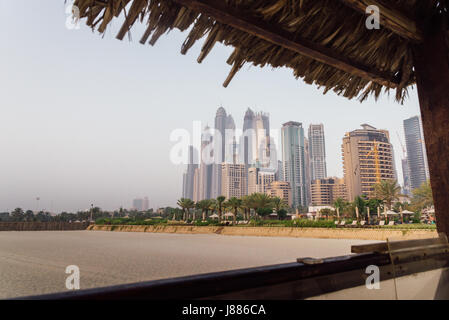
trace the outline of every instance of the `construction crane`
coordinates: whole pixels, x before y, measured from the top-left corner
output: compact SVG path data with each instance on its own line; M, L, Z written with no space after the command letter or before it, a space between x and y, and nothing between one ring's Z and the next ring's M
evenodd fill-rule
M374 141L374 146L370 152L365 155L366 159L367 158L373 155L374 155L375 166L376 172L376 182L379 183L381 182L380 161L379 163L379 152L378 143L375 139Z

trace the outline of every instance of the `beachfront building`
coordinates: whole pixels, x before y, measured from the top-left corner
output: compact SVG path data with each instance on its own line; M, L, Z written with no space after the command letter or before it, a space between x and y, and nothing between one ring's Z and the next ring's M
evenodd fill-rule
M355 197L365 195L370 199L373 195L373 186L383 180L392 180L396 179L393 151L393 147L390 142L388 130L379 130L367 124L363 124L362 129L358 129L351 132L347 133L343 139L342 149L343 159L344 177L349 201L353 201Z
M248 194L259 193L265 193L270 183L276 180L276 170L266 169L253 167L248 169Z
M330 206L339 198L346 200L347 196L346 186L343 178L331 177L333 178L317 179L311 182L311 206Z
M268 195L274 197L278 197L284 200L285 203L290 207L292 207L292 190L289 182L281 181L274 181L270 183L265 192Z

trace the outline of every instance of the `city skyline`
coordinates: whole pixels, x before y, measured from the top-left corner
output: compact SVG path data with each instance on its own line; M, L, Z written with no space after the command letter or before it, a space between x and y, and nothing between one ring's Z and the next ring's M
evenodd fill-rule
M29 29L9 15L0 21L3 30L14 29L15 36L6 33L6 41L0 43L0 47L5 56L1 63L0 84L4 90L0 106L2 113L0 132L0 146L4 155L0 169L0 211L10 211L17 207L35 209L37 196L41 198L39 208L57 212L89 209L91 203L108 210L125 207L136 194L148 194L154 207L173 206L177 197L181 197L183 167L169 163L170 133L179 128L190 130L194 119L212 125L217 106L222 105L235 117L235 127L242 128L243 115L249 106L256 112L262 110L270 114L270 128L280 128L284 122L292 120L302 122L305 128L310 124L323 123L326 128L327 175L342 177L341 158L332 156L340 153L341 139L346 132L364 123L389 130L396 154L397 168L400 168L399 140L395 135L396 130L404 141L402 121L420 113L415 89L410 89L410 97L403 106L396 104L393 97L382 96L377 102L371 97L363 104L356 100L348 100L331 92L323 95L323 91L295 79L288 69L271 70L245 66L245 71L237 74L228 88L224 89L222 83L230 68L226 61L232 49L219 44L201 65L196 62L201 46L196 44L186 56L177 54L186 35L174 30L160 40L151 50L135 41L116 41L115 34L120 25L111 25L103 39L83 24L79 30L66 30L65 25L65 6L23 1L1 2L2 12L21 12L23 19L36 27ZM86 79L85 74L86 69L96 70L95 76ZM120 68L110 68L118 61L122 62ZM140 32L141 26L136 26L136 33Z
M368 124L361 124L362 129L354 129L345 133L342 139L343 171L343 177L327 176L327 169L324 124L309 124L308 139L305 135L303 124L299 122L291 121L284 123L281 129L281 142L272 139L272 132L268 132L270 119L268 114L253 112L249 107L244 115L243 130L253 130L258 127L256 119L263 119L258 129L266 129L261 134L267 136L270 144L279 144L280 150L273 149L269 152L281 155L282 161L275 160L278 164L274 170L262 167L254 153L258 154L258 149L253 147L259 144L256 134L244 134L236 139L245 147L235 154L236 149L235 124L232 120L233 156L226 159L219 152L219 158L213 166L219 166L228 173L212 172L212 180L217 180L216 175L220 175L219 179L227 179L222 185L222 193L210 194L205 198L193 197L194 201L210 198L214 199L221 195L228 197L248 195L255 193L267 193L269 185L276 181L287 181L291 186L291 200L293 206L328 205L338 198L351 201L360 196L372 197L372 185L385 179L400 182L398 178L400 174L395 163L394 148L390 141L390 134L388 130L376 128ZM218 136L219 143L213 139L208 142L213 142L214 147L222 148L220 137L224 134L223 129L214 131ZM218 108L215 123L217 123L217 117L231 117L222 106ZM407 183L408 166L404 167L404 159L401 157L401 165L402 175ZM197 189L192 180L189 186L183 188ZM187 164L187 169L183 176L185 180L191 166ZM402 185L403 192L407 192L407 185ZM209 190L197 190L205 195ZM210 131L214 128L205 127ZM189 151L194 147L190 146Z
M187 169L182 175L182 197L193 199L195 199L194 192L194 182L196 170L201 171L201 166L196 164L199 156L193 146L189 146L189 164L187 165ZM318 179L312 179L313 169L313 156L306 151L303 156L306 167L304 171L304 175L310 174L308 179L306 175L306 180L304 186L305 189L299 192L305 192L305 198L309 205L313 205L310 193L311 183ZM324 167L320 169L326 171L327 164L326 161L326 153L324 139L325 141L324 126L322 123L318 125L310 123L307 137L311 138L311 130L320 130L320 133L315 132L316 138L323 140L318 143L321 152L320 157L321 155L325 162L320 164ZM206 170L210 170L206 179L210 179L209 183L210 187L203 196L206 198L215 198L219 195L223 195L221 188L225 184L221 182L222 175L220 171L220 193L214 192L214 174L218 174L214 170L217 165L214 164L206 166ZM241 147L234 139L231 150L228 140L223 140L223 152L222 161L227 161L232 158L234 162L239 157L237 148ZM217 117L223 114L225 119L224 123L224 127L219 130L220 134L223 130L231 129L235 132L236 127L232 115L226 113L225 109L222 106L218 108L215 121L217 124ZM149 209L148 202L148 197L143 198L137 198L133 200L133 204L129 209L136 209L140 211L144 211ZM206 137L207 142L205 145L212 143L216 149L217 145L210 132L215 129L206 125L203 131L202 138ZM399 177L404 175L404 163L407 159L401 159L401 170L399 171L394 167L394 171L399 184L400 182ZM254 114L254 118L262 116L266 117L266 122L269 123L269 115L262 112L253 112L249 107L245 114L245 119L249 111ZM304 150L308 150L308 146L311 140L307 139L302 123L297 123L301 125L304 142ZM415 116L404 120L404 130L405 128L405 124L407 120L412 120L419 119L419 124L420 122L419 116ZM283 172L273 172L273 178L275 174L281 176L285 173L285 169L281 167ZM136 206L135 201L146 201L147 205L146 206L142 204ZM256 176L257 185L259 188L260 178L258 170ZM331 179L337 176L332 176L324 175L324 177L319 179ZM283 182L285 181L282 179L275 178L269 181ZM246 186L248 187L250 183L247 175L245 182ZM282 155L282 145L280 145L281 150L277 150L275 151ZM240 152L246 155L246 150L244 147ZM165 206L157 206L150 209L157 209ZM343 175L336 178L344 180ZM232 152L233 156L229 157L230 149ZM254 189L258 192L266 192L258 189ZM244 140L240 138L239 142L242 143ZM220 170L224 168L220 163ZM200 197L194 201L201 201ZM166 206L175 206L173 203ZM120 206L120 208L126 208L126 204L125 206ZM187 183L185 182L189 179L191 182ZM188 183L192 185L192 187L188 187ZM362 127L367 126L366 124L362 124ZM290 121L290 123L295 123L294 121ZM383 132L387 130L379 130ZM238 163L239 159L234 163ZM295 198L293 194L291 198ZM245 121L243 121L244 125L245 127ZM375 129L373 127L369 129ZM217 147L221 148L221 145ZM393 149L393 155L394 153L394 147ZM49 210L44 208L43 210ZM390 139L388 132L387 134Z

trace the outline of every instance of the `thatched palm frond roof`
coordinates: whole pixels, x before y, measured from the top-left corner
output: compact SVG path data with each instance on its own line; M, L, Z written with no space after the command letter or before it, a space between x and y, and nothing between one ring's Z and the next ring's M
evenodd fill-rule
M184 31L191 29L181 48L181 53L185 54L197 40L204 39L198 62L202 62L217 42L236 48L226 62L232 66L229 74L224 83L226 87L237 72L246 62L256 66L287 67L292 69L295 77L324 88L324 92L331 90L348 98L358 97L362 101L372 94L377 98L385 90L396 89L396 99L402 102L407 94L407 88L415 82L412 59L411 42L420 40L417 29L410 32L407 26L408 17L413 16L416 9L417 0L392 0L388 1L392 8L401 8L402 19L387 21L394 25L396 22L399 26L397 33L383 26L380 30L367 30L366 23L367 15L354 7L354 3L364 4L363 0L183 0L76 0L75 4L80 10L81 17L86 19L87 25L103 33L112 19L124 13L126 18L117 37L121 39L130 31L134 23L139 21L146 24L146 29L139 42L154 45L160 36L174 28Z

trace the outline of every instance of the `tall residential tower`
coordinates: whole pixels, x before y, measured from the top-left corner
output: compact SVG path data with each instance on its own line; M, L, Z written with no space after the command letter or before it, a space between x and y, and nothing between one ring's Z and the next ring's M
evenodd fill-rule
M404 128L407 153L407 158L410 181L411 190L418 188L429 179L429 172L425 145L422 127L422 123L420 117L417 116L404 120Z
M194 195L194 187L195 171L198 167L198 156L197 152L193 146L189 146L188 162L186 171L183 176L183 188L182 197L184 198L193 199Z
M227 114L224 108L220 107L216 112L215 121L214 144L214 162L212 170L212 181L211 198L215 198L222 195L222 185L221 181L222 175L221 171L223 163L234 163L233 159L235 158L235 124L232 116Z
M313 181L317 179L323 179L327 177L326 158L325 146L324 125L322 124L310 124L308 132L309 151L310 163L310 170L311 180Z
M282 146L283 164L283 180L289 182L292 192L292 205L296 208L299 206L307 207L307 195L305 169L305 153L304 130L301 123L291 121L293 122L288 122L283 125L281 133Z

